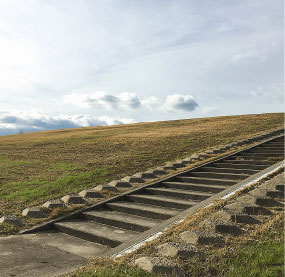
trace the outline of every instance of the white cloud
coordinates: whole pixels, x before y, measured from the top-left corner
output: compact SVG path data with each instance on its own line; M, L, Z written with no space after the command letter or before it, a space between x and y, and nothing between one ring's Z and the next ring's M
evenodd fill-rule
M150 97L149 97L141 101L142 105L148 109L152 111L159 110L159 108L160 108L162 104L162 100L157 97L153 96L152 96Z
M173 94L172 95L168 95L163 105L163 109L167 111L173 111L182 110L187 112L192 111L193 111L198 107L198 103L194 100L193 96L189 95Z
M103 91L97 91L92 93L72 93L64 97L64 102L72 104L79 107L84 107L102 109L113 110L119 108L130 110L139 108L142 104L135 93L125 92L121 93L117 96L108 93Z
M0 135L15 134L22 132L29 132L38 131L59 129L84 127L93 126L101 126L114 125L121 124L134 123L134 120L125 118L114 117L104 116L97 117L88 115L66 115L50 116L35 112L28 113L20 112L10 112L2 111L0 114Z
M110 94L106 92L94 92L89 94L85 93L72 93L64 97L64 101L72 104L79 107L97 108L101 109L114 110L119 108L127 110L134 110L139 108L144 107L149 110L154 111L162 111L171 112L180 110L187 112L194 111L198 105L198 104L191 95L173 94L167 96L165 101L163 102L160 98L152 96L145 99L141 101L135 93L125 92L121 93L117 96Z

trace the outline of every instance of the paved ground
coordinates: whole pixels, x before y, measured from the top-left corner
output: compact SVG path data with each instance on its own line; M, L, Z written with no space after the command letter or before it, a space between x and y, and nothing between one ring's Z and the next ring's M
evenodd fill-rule
M41 277L46 277L56 276L70 272L78 268L86 262L86 258L98 255L99 247L97 249L96 244L87 242L79 239L70 237L60 233L50 233L48 234L43 233L39 234L35 234L0 237L0 277L23 276L30 277L34 276Z

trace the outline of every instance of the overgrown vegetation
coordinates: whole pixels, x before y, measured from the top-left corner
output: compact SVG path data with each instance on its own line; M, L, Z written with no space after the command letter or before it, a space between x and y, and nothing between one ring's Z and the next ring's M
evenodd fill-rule
M0 137L0 216L5 213L20 214L25 207L39 204L49 199L57 198L69 193L77 192L83 189L124 177L170 161L185 157L199 151L271 130L283 127L283 114L263 114L259 115L251 115L209 118L135 124L116 126L83 128L77 129L50 131Z

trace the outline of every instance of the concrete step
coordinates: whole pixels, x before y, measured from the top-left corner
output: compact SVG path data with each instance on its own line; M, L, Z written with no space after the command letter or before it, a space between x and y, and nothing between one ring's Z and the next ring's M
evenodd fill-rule
M170 218L177 214L180 211L176 209L165 208L149 205L143 204L139 204L131 202L117 202L113 203L109 203L107 204L109 208L115 211L123 212L124 213L136 215L150 218L159 219L165 220Z
M284 191L285 185L283 184L277 184L276 187L276 189L281 191L284 192L285 190Z
M77 220L73 220L75 221L59 222L55 223L55 228L64 233L89 241L112 247L115 247L128 240L138 235L137 232L127 230L113 227L89 221Z
M181 189L195 191L208 192L217 193L227 188L228 188L228 186L214 185L196 184L180 182L163 182L162 184L166 186L167 187L169 187Z
M272 153L263 153L265 152L258 153L254 153L244 152L240 154L236 155L237 156L255 157L261 157L265 159L267 158L276 157L282 157L284 156L284 152L279 151L281 152L276 153L278 152Z
M261 170L240 169L228 168L219 168L212 166L206 166L199 169L199 172L202 171L218 173L224 173L241 174L247 174L251 175L255 174Z
M271 158L269 157L261 157L253 156L239 155L235 155L237 156L232 156L228 159L230 160L239 161L256 162L254 163L258 162L264 164L266 164L271 161L270 160ZM282 157L272 157L272 158L276 158L282 160Z
M261 151L259 152L255 151L245 153L243 154L249 155L264 156L262 157L266 156L270 158L270 157L281 156L281 157L284 156L284 151L282 150L278 151L273 151L275 152L269 151L271 152L267 151Z
M163 196L153 195L146 195L139 194L135 195L129 195L128 198L135 202L140 203L148 204L156 206L167 207L179 209L186 209L197 204L197 202L196 201L184 200L176 198Z
M262 166L268 167L276 163L276 161L272 161L266 160L267 161L261 160L243 159L237 159L233 157L228 157L230 158L227 158L222 161L223 163L238 164L245 164L260 165L264 165Z
M101 211L88 211L83 213L83 216L89 220L95 221L103 224L134 231L138 232L142 232L147 230L151 228L160 223L161 223L161 220L159 220L151 219L134 215L107 210L103 210Z
M279 144L269 144L265 146L262 146L261 144L260 148L265 148L265 149L269 148L274 149L284 149L284 145L277 143Z
M272 158L276 158L283 159L284 154L280 155L275 155L269 154L271 155L267 155L263 153L262 154L262 155L251 154L249 153L245 153L241 154L233 156L232 157L244 159L260 160L264 160L265 161Z
M269 151L277 151L284 150L284 145L283 147L281 146L265 146L259 145L261 146L258 146L252 149L252 150L256 150Z
M179 176L175 178L177 179L177 180L188 183L201 184L218 185L229 185L229 186L233 185L237 183L237 180L221 179L209 178L193 177L189 177Z
M244 163L233 163L221 161L222 162L217 162L212 164L211 166L219 168L239 169L246 169L255 170L259 170L259 171L264 169L268 167L267 165L258 164Z
M206 199L212 196L213 194L214 193L202 192L192 191L179 189L171 188L148 188L147 191L152 194L161 195L179 198L181 199L185 199L201 201Z
M257 148L255 149L251 149L244 152L244 153L261 154L265 153L266 154L284 154L284 149L278 148L272 149L271 147L270 149L264 148Z
M211 178L220 179L237 180L242 180L247 178L251 175L247 174L240 174L226 173L208 172L204 172L198 171L200 172L189 172L186 176L193 177L191 176L196 177Z

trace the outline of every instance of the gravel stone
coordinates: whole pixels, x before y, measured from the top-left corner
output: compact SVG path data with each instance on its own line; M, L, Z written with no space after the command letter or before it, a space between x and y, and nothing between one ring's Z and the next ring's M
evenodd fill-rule
M147 271L151 273L161 274L165 274L167 276L175 276L180 277L184 276L182 269L171 261L165 258L157 257L149 257L145 256L147 257L142 257L135 260L135 264L142 269Z
M170 257L176 257L189 258L194 256L201 255L201 252L197 250L197 249L195 246L184 243L181 243L169 242L162 245L158 246L158 253L163 256Z
M200 231L185 231L180 234L180 237L184 242L192 244L201 245L212 245L223 246L225 242L223 238L219 237L214 234L206 232Z

